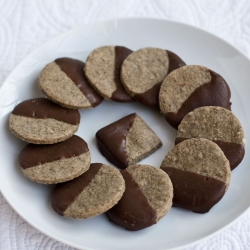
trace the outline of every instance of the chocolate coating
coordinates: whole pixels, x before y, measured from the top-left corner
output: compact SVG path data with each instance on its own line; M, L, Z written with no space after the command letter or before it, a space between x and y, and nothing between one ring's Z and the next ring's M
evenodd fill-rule
M25 146L19 155L18 159L20 166L24 169L54 161L73 157L78 156L85 153L89 151L87 143L79 137L75 135L65 141L55 144L46 145L28 144Z
M222 140L211 140L219 146L229 161L231 170L235 169L240 163L244 157L245 151L245 149L243 145L237 143L221 141ZM190 139L190 138L177 137L175 141L175 145L179 144L180 143L185 140Z
M168 50L166 50L168 55L169 61L169 63L168 74L172 72L174 70L181 67L186 65L184 61L178 56L174 53Z
M20 103L16 106L12 112L12 114L22 116L38 119L44 119L49 118L64 122L70 124L74 125L78 125L80 122L80 115L78 110L75 110L64 108L52 102L45 98L34 98L36 99L32 99L24 101Z
M132 53L132 51L125 47L119 46L115 46L115 63L114 80L117 88L113 93L111 97L111 100L121 102L133 102L134 100L125 90L121 82L120 77L120 73L122 64L128 55Z
M217 202L219 202L225 193L226 189L226 185L224 182L208 177L200 175L195 173L174 168L169 167L162 168L169 176L173 184L174 192L173 205L179 207L190 210L197 213L205 213L209 211Z
M90 103L92 107L94 107L98 105L102 102L103 98L91 87L86 78L84 74L83 69L85 65L83 62L75 59L67 58L59 58L55 60L55 62L61 69L75 84L85 96L88 100Z
M100 151L105 158L116 166L122 169L126 168L128 164L129 159L126 150L126 137L128 133L130 128L132 127L135 117L135 113L133 113L99 130L96 134L96 139L98 147Z
M107 215L110 221L118 225L123 227L128 230L134 231L143 229L157 223L156 222L157 215L155 211L150 205L147 200L147 199L140 189L138 185L134 180L131 174L126 171L127 170L122 170L121 173L125 181L126 188L124 193L121 199L118 204L113 207L108 211L107 210Z
M51 205L52 207L58 214L63 216L64 211L69 207L79 194L83 191L85 187L87 187L103 165L104 164L98 163L93 163L92 165L91 163L89 170L80 176L70 181L69 181L62 183L56 185L52 192L51 199Z
M186 99L177 113L172 112L168 112L164 115L166 119L170 125L177 129L180 123L185 116L190 112L199 107L208 106L218 106L223 107L231 111L231 105L230 101L231 93L229 88L225 80L218 74L210 70L210 73L212 77L211 81L200 86Z

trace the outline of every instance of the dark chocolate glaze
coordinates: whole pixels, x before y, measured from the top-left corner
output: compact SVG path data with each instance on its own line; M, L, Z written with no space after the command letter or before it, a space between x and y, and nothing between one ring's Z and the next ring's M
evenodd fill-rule
M225 80L218 74L210 70L211 77L212 77L211 81L202 85L195 90L184 102L180 108L177 113L172 112L168 112L164 115L166 119L170 125L177 129L180 123L185 116L190 112L197 108L205 106L219 106L231 110L231 104L230 100L231 94L230 90Z
M55 62L60 68L75 84L89 101L92 107L94 107L98 105L102 102L103 98L91 87L84 74L83 69L85 65L83 62L75 59L69 58L59 58L55 60Z
M58 214L63 216L64 211L68 208L81 192L87 187L103 165L104 164L98 163L93 163L92 165L91 163L89 170L80 176L72 180L62 183L56 185L52 192L51 199L51 205L52 207Z
M70 124L74 125L78 125L80 122L80 115L78 110L68 109L60 106L52 102L45 98L34 98L36 99L32 99L24 101L20 103L16 106L12 112L12 114L31 118L40 119L44 119L49 118L64 122Z
M20 166L24 169L54 161L73 157L78 156L85 153L89 151L87 143L83 139L75 135L65 141L55 144L43 145L31 144L27 144L23 149L19 155L18 159Z
M173 184L174 195L173 200L173 205L179 207L190 210L197 213L205 213L209 211L215 204L219 202L224 195L226 190L226 184L223 182L213 178L208 177L195 173L174 168L170 167L163 167L162 169L168 174Z
M111 100L119 102L133 102L134 100L125 90L121 82L120 77L120 73L122 64L128 55L132 53L132 51L125 47L119 46L115 46L115 63L114 80L116 84L116 90L112 93Z
M133 113L99 130L96 134L96 139L98 147L100 151L105 158L116 166L122 169L126 168L128 165L128 157L126 149L126 137L129 131L133 124L136 115L137 114Z
M108 211L107 210L107 215L110 221L118 225L123 227L128 230L134 231L143 229L157 223L156 222L157 215L155 211L149 204L147 199L140 189L138 185L134 180L130 173L129 174L126 170L122 170L121 173L125 181L126 188L124 193L121 199L118 204L113 207Z
M136 94L134 98L138 101L147 106L153 108L159 109L159 100L158 98L161 85L164 79L162 79L162 81L156 84L144 93ZM171 73L172 71L185 65L186 65L176 54L170 51L166 50L169 60L169 66L167 74Z
M244 157L245 151L245 149L243 145L237 143L221 141L222 140L211 140L219 146L229 161L231 170L235 169L241 162ZM179 144L180 143L185 140L190 139L190 138L177 137L175 141L175 145Z

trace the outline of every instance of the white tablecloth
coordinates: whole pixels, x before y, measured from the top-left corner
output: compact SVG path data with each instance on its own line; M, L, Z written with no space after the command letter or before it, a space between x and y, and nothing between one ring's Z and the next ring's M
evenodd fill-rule
M125 17L154 17L177 21L196 26L205 29L226 40L243 52L246 56L250 57L250 1L248 0L175 0L74 0L40 0L36 1L22 0L0 0L0 85L17 64L40 45L63 32L82 24L103 20ZM18 216L8 204L0 193L0 250L34 250L45 249L49 250L56 249L73 249L46 236L35 229ZM235 249L239 250L244 249L250 249L250 211L227 229L211 238L184 250L217 249L224 250Z

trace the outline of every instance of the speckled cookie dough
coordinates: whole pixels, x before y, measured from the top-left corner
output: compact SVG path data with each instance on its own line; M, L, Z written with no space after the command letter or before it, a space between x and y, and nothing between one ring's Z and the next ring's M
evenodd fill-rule
M212 141L205 139L188 139L175 146L171 151L169 151L162 163L160 168L168 174L173 184L174 190L174 194L173 205L187 209L199 213L206 213L221 199L227 190L229 185L231 173L229 162L220 148Z
M121 80L125 88L129 94L139 101L145 105L150 107L159 108L158 99L158 95L161 84L164 79L168 73L175 69L185 65L185 64L177 55L172 52L157 48L146 47L146 48L140 49L134 52L127 57L124 62L121 69Z
M158 222L168 212L172 205L173 193L173 187L170 179L166 173L160 169L147 165L141 165L139 164L130 166L124 170L121 171L126 184L126 189L123 196L117 205L116 205L107 212L108 217L110 221L132 231L139 230L150 226Z
M170 125L177 129L184 116L196 108L204 106L219 106L230 109L231 105L230 100L231 95L230 90L225 80L218 74L203 66L192 65L188 65L174 71L165 78L161 86L159 94L159 103L161 112L164 114L166 119Z
M96 134L96 138L99 149L102 154L112 163L116 166L123 169L130 165L134 164L145 158L154 152L160 147L162 146L162 143L158 136L153 131L137 114L133 113L99 130Z
M91 52L86 61L84 69L85 74L90 83L97 92L106 99L119 102L130 102L134 101L132 97L125 91L121 83L120 78L120 72L121 66L124 60L132 51L125 47L119 46L104 46L96 49Z
M82 175L68 182L57 184L52 192L51 199L51 204L53 209L62 216L78 219L84 219L96 216L105 212L115 205L119 201L123 194L125 189L125 183L123 177L117 169L111 166L99 163L94 163L90 165L89 170Z
M24 101L18 104L14 109L10 115L9 120L9 127L11 132L20 139L30 143L39 144L51 144L63 141L71 137L78 129L80 121L80 115L78 111L70 109L64 108L52 102L45 98L37 98Z
M242 160L244 156L244 144L245 146L244 132L241 125L239 121L232 112L224 108L211 106L198 108L186 115L180 124L177 133L176 144L186 139L193 138L205 138L210 140L214 142L221 148L225 155L229 160L231 169L237 167Z
M49 145L43 145L29 144L25 146L19 155L18 160L22 171L25 176L33 181L40 183L47 184L54 184L63 182L68 181L77 177L85 172L89 169L91 158L88 146L84 140L77 136L73 136L66 141L55 144Z
M83 62L75 59L69 58L59 58L54 61L46 65L39 75L39 86L40 88L50 100L64 107L75 109L86 109L94 107L98 105L102 102L103 98L91 87L86 78L83 71L84 66Z

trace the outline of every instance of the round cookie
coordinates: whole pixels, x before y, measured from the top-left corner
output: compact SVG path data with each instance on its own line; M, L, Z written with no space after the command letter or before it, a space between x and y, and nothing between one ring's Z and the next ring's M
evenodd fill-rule
M75 110L64 108L52 102L45 98L36 98L21 102L16 106L10 115L9 120L9 127L11 132L20 139L30 143L39 144L51 144L63 141L67 139L73 135L78 129L80 121L80 115L78 111L79 110Z
M112 207L119 201L123 194L125 189L125 185L123 177L117 169L111 166L98 163L90 164L89 170L80 176L68 182L57 184L52 192L51 199L51 203L52 207L59 215L77 219L84 219L96 216L105 212Z
M124 61L121 70L121 80L127 92L138 101L145 105L150 107L159 108L158 96L161 84L167 74L176 69L185 65L185 63L175 54L173 52L157 48L148 47L136 51L129 55Z
M244 136L244 132L239 121L232 112L224 108L211 106L198 108L186 115L183 119L178 128L175 144L177 144L187 139L192 138L205 138L210 140L216 143L222 150L229 161L231 170L238 166L242 160L244 156L245 152L244 146L245 142Z
M168 153L162 163L160 168L168 174L173 184L174 192L173 205L199 213L206 213L218 202L219 202L227 190L229 185L231 173L229 162L220 148L216 144L209 140L205 139L190 139L184 141L177 145L170 151Z
M194 65L188 65L174 71L165 78L161 86L159 94L159 103L161 111L170 125L177 129L182 119L190 112L199 107L206 106L220 106L230 110L231 105L230 100L231 95L230 90L225 80L220 75L205 67Z
M129 230L133 231L143 229L157 223L169 210L172 206L173 192L173 187L168 175L158 168L153 167L149 165L133 165L121 171L121 173L125 181L126 187L125 191L120 201L106 213L110 221Z
M85 64L81 61L75 59L69 58L59 58L54 61L46 65L41 72L39 76L39 86L40 88L50 100L64 107L75 109L85 109L94 107L98 105L102 102L103 98L91 87L86 78L84 74L83 69Z
M22 171L25 176L33 181L40 183L47 184L54 184L68 181L77 177L85 172L89 169L91 158L87 143L79 137L75 135L65 141L56 144L48 145L43 145L29 144L25 146L19 155L18 160Z
M125 91L121 83L120 78L120 72L121 66L124 60L132 51L125 47L119 46L104 46L96 49L91 52L86 61L84 69L85 74L90 83L97 92L106 99L119 102L130 102L134 101L132 97Z

